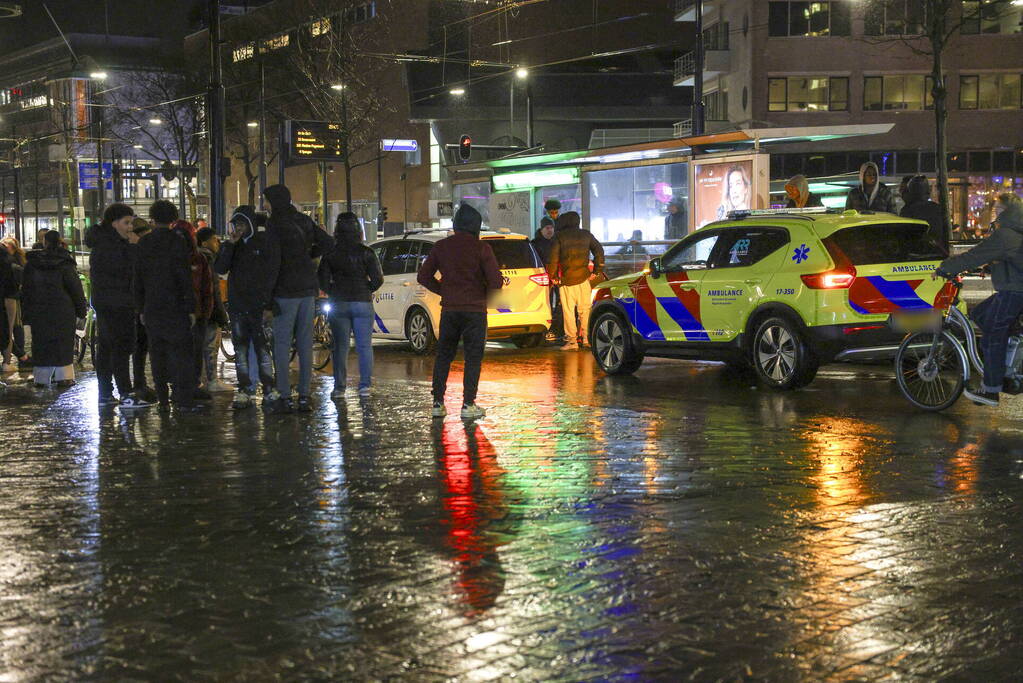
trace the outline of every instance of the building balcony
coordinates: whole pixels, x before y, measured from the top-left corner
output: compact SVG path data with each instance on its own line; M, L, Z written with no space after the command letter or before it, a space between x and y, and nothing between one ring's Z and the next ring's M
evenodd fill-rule
M731 72L730 49L713 49L707 48L705 51L703 76L705 80ZM694 86L695 64L695 54L691 52L676 58L674 72L674 86Z
M676 138L688 137L692 132L693 120L690 118L677 122L673 124L673 137Z
M696 18L696 8L697 0L675 0L675 22L693 22ZM702 9L702 13L705 17L714 7L717 0L703 0Z

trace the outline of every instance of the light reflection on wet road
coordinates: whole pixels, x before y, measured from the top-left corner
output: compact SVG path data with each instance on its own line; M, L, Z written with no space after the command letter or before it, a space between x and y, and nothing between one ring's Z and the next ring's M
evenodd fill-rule
M232 413L223 393L210 417L98 411L93 377L66 391L39 391L15 382L0 397L3 491L0 501L0 680L39 678L158 678L505 679L867 679L886 676L926 680L948 675L986 680L1012 677L1023 669L1023 553L1023 399L989 412L963 401L943 416L916 413L898 395L887 367L829 367L809 389L789 395L763 391L714 364L651 360L633 377L605 378L586 354L490 348L479 400L491 413L477 426L428 420L430 362L393 347L381 347L375 396L330 403L330 381L319 377L314 415L265 417L256 411Z

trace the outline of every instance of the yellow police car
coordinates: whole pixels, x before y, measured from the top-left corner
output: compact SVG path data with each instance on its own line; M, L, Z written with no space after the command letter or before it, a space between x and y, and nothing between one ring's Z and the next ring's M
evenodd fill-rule
M610 374L632 373L647 356L705 359L752 367L764 384L777 389L793 389L810 383L822 362L894 351L908 326L935 309L949 306L952 289L943 281L929 277L945 255L928 234L928 224L883 213L836 212L824 209L746 211L734 214L728 220L711 223L672 246L662 257L653 259L644 271L607 281L594 289L589 327L593 354L603 370Z

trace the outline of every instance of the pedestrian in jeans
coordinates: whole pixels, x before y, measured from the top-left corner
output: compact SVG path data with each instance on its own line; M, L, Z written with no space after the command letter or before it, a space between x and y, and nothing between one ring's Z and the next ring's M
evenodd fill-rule
M203 409L195 400L195 379L193 353L192 330L196 320L196 300L190 267L191 246L184 236L170 227L178 218L178 209L170 201L158 200L151 205L149 213L154 225L152 231L140 238L133 282L135 303L147 332L154 384L161 410L169 409L171 398L179 411L198 412ZM173 387L173 395L168 391L168 383Z
M312 411L310 396L312 373L312 333L318 284L316 259L333 250L333 239L307 216L292 206L290 190L285 185L273 185L265 189L263 194L272 206L267 228L268 244L268 264L267 279L272 284L273 304L274 363L276 376L276 392L268 404L273 413L288 413L296 408L302 412ZM292 341L296 346L299 364L298 398L297 405L292 402L289 370Z
M970 250L942 262L936 271L937 276L952 277L962 272L974 270L986 264L991 264L992 283L995 293L972 311L971 315L983 331L981 346L984 368L982 385L977 389L967 388L963 393L977 405L997 406L1004 381L1008 343L1010 329L1023 312L1023 200L1012 192L998 195L995 206L998 229Z
M231 322L231 336L235 351L237 391L231 407L238 410L253 406L254 387L261 385L264 399L268 399L274 392L273 365L268 341L264 333L263 318L269 315L271 298L270 285L266 277L268 268L266 223L258 221L256 212L250 204L237 207L230 219L231 228L228 241L222 245L214 263L215 273L228 276L227 306Z
M333 335L332 355L334 384L331 398L342 398L345 392L347 373L347 360L351 337L354 332L360 375L358 390L360 396L369 396L371 391L373 363L372 330L374 319L373 294L384 283L381 267L374 251L362 243L362 228L355 213L345 212L337 216L334 234L336 245L333 251L322 259L319 271L320 288L328 294L331 307L329 319Z
M130 359L136 344L136 313L132 291L132 280L139 238L133 230L134 213L130 206L116 202L106 208L101 223L92 227L85 236L85 244L90 247L90 266L92 306L96 312L97 335L95 365L99 388L99 406L122 404L126 407L145 407L152 404L143 397L133 394L133 384L130 369ZM113 398L115 380L120 400Z
M454 234L436 243L419 270L418 283L441 297L441 312L440 330L433 373L433 417L442 419L446 414L444 399L449 371L460 340L463 344L464 361L462 419L481 419L486 412L475 404L487 333L487 292L502 288L502 276L491 247L479 238L482 222L482 215L469 205L461 204L453 219ZM439 271L442 279L435 277Z
M203 372L200 377L200 381L205 381L206 392L214 393L231 390L218 382L216 374L216 362L218 351L218 332L228 325L228 318L222 296L221 279L214 271L215 258L221 247L220 240L212 228L204 227L197 230L196 236L199 252L207 261L212 281L213 307L212 314L206 325L202 360Z
M576 212L567 212L558 217L548 270L555 284L559 284L566 339L561 350L573 350L589 346L588 333L588 322L591 303L591 294L589 262L592 254L593 274L603 273L604 264L604 251L598 240L587 230L583 230L580 225L580 215Z

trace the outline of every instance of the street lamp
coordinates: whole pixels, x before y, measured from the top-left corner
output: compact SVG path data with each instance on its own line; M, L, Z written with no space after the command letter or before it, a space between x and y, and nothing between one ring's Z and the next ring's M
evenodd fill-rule
M104 71L95 71L89 73L89 78L93 80L99 80L101 81L107 79L107 73Z
M250 128L257 128L259 125L259 123L255 121L251 121L246 124Z
M332 90L340 91L346 89L346 85L344 84L334 84L330 86Z
M465 88L458 87L450 89L449 94L456 96L461 96L465 94Z
M158 126L162 124L162 120L159 118L154 118L156 117L149 119L149 124L154 126Z
M529 74L528 69L521 67L516 70L515 74L518 79L523 80L527 78Z

